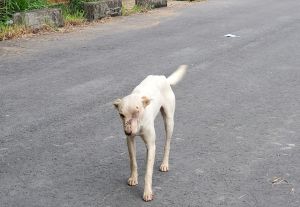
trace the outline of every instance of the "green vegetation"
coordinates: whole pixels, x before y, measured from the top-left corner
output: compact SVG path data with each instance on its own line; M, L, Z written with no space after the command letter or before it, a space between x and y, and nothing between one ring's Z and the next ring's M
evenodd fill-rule
M150 7L145 7L137 5L135 5L130 9L126 8L123 4L122 9L122 16L127 16L138 13L143 13L148 11L152 8Z
M0 0L0 41L2 40L9 39L22 36L23 35L32 33L36 33L40 31L54 31L58 29L51 25L46 25L41 29L37 30L37 29L28 28L23 25L12 25L11 19L13 14L17 12L30 11L28 10L47 8L61 8L63 13L64 19L67 26L72 25L70 26L79 25L85 23L86 21L84 17L84 13L82 9L82 0L71 0L69 4L49 4L47 0Z
M53 25L46 25L41 29L36 29L28 28L23 25L13 25L11 20L14 13L19 12L27 11L35 9L50 8L61 8L62 10L65 23L66 26L73 26L80 25L88 23L87 22L84 16L83 6L83 2L92 2L98 0L70 0L68 4L51 4L46 0L0 0L0 41L17 37L27 34L37 33L40 31L58 31ZM152 8L150 6L146 7L135 5L134 7L129 9L124 6L122 8L122 15L125 16L131 15L133 14L146 12Z
M48 3L47 0L1 0L2 4L0 4L0 22L4 22L11 18L13 13L18 12L26 11L35 9L39 9L48 7Z
M68 6L71 12L75 12L75 13L79 11L79 12L83 12L83 2L95 2L99 0L70 0L70 2Z
M40 9L49 7L47 0L0 0L0 40L10 39L12 38L19 37L25 34L33 33L37 33L39 31L31 28L27 28L23 25L12 25L12 23L11 19L13 14L17 12L30 11L28 10ZM46 27L41 30L46 31L53 30L50 25L46 25L44 26Z
M3 40L12 38L16 36L19 36L23 34L23 28L18 27L17 29L15 26L10 26L3 24L5 23L0 23L0 40Z
M37 29L30 28L23 25L6 25L2 23L0 25L0 41L14 38L17 38L27 34L35 34L41 32L39 31L50 32L56 31L56 28L49 25L44 25L43 28Z
M90 0L70 0L70 3L66 5L62 4L50 5L47 0L0 0L0 24L6 23L7 20L11 19L12 15L17 12L27 11L35 9L39 9L53 7L61 7L64 13L64 16L68 19L73 19L77 18L82 19L83 17L82 1L92 1Z
M84 16L84 12L81 10L77 10L73 11L68 8L65 7L63 10L63 14L66 26L67 25L71 25L75 26L76 25L80 25L87 21L86 20Z
M84 1L80 0L70 0L69 7L70 12L75 12L82 11L82 2Z

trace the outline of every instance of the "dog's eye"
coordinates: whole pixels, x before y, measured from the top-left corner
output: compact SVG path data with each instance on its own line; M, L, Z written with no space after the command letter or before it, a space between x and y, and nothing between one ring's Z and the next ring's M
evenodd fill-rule
M122 114L120 114L121 119L122 118L124 118L126 117Z

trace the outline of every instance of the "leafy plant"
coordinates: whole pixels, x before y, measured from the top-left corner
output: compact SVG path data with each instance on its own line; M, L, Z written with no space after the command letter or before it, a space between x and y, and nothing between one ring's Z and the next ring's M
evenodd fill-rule
M69 7L70 11L72 12L81 11L83 10L82 5L82 0L70 0Z
M70 0L68 6L71 12L78 12L78 11L82 12L83 10L83 2L96 2L100 0Z
M0 16L0 21L3 22L10 18L13 14L13 13L18 12L31 10L36 9L44 8L48 7L48 3L47 0L2 0L2 5L0 5L3 8L0 8L1 9Z
M64 9L63 11L64 21L65 19L65 24L70 25L79 25L85 22L87 20L84 17L84 12L82 11L74 11L72 12L68 9Z
M123 16L127 16L138 13L144 13L152 9L151 8L150 6L145 7L147 6L143 6L135 5L130 9L129 9L123 5L122 8L122 14Z

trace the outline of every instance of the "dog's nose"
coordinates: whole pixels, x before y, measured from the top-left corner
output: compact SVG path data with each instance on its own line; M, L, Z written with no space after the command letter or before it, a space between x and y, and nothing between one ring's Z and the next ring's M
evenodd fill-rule
M125 131L125 133L128 137L129 136L133 133L131 132L129 132Z

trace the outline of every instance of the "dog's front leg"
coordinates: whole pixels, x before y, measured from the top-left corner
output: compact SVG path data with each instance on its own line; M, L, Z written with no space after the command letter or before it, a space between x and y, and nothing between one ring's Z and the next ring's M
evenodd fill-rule
M137 168L136 155L135 138L136 137L128 136L127 139L128 150L129 152L130 164L131 174L129 179L128 180L128 185L133 186L137 185L138 183L138 175Z
M146 145L147 151L147 160L145 178L145 182L143 198L145 201L149 201L153 200L152 183L152 179L153 169L155 157L155 148L156 150L155 141L155 133L154 126L153 128L147 129L146 128L145 132L142 137Z

